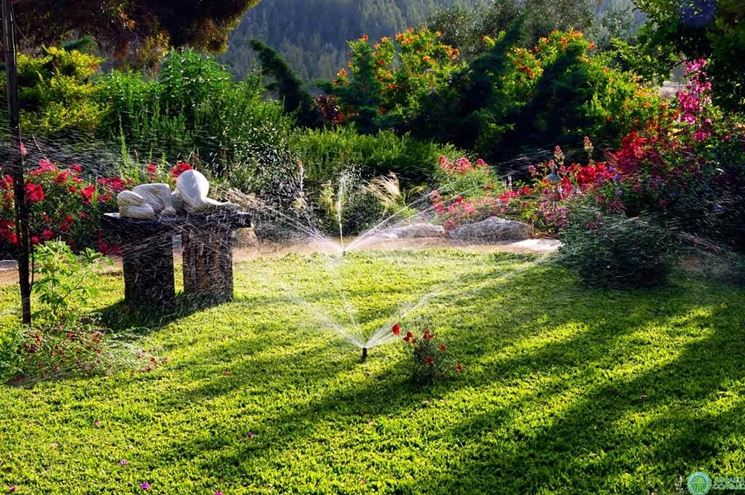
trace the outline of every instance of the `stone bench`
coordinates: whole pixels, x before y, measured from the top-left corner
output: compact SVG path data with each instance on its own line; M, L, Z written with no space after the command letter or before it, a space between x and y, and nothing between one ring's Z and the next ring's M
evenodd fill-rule
M173 245L173 235L181 235L183 250L183 267L184 293L191 297L217 304L229 301L233 296L233 271L232 262L233 230L251 226L251 214L224 210L205 215L187 214L171 217L163 217L157 220L144 220L122 217L117 213L104 214L103 229L121 245L125 286L125 301L128 305L167 308L175 303L175 285Z

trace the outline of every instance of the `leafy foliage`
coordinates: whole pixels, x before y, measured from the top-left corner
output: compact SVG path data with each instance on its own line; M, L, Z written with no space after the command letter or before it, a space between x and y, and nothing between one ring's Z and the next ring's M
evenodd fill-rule
M389 131L383 131L374 135L359 135L347 127L336 130L299 132L292 135L291 147L303 165L309 182L318 184L337 177L341 172L354 167L364 180L394 172L405 186L422 183L431 177L440 155L454 155L454 149L449 146L443 146L405 136L399 136Z
M45 47L39 55L31 55L23 53L18 54L18 76L21 123L24 131L30 134L39 134L57 139L82 134L90 138L97 128L105 110L96 100L97 88L94 83L93 77L100 69L103 59L80 51L56 47ZM4 99L6 90L3 84L1 91ZM4 107L2 112L6 113L8 109Z
M283 115L282 108L273 102L264 101L260 81L256 77L240 82L233 82L230 74L213 59L186 50L171 52L164 61L157 79L148 80L137 74L116 71L103 80L101 94L108 111L98 134L107 141L122 140L128 149L141 157L166 156L171 160L188 159L191 155L203 163L214 176L227 179L234 177L237 185L255 172L260 165L271 168L286 155L286 141L292 118Z
M105 258L100 254L90 249L83 250L79 255L74 254L67 244L59 241L54 241L38 246L34 251L34 273L40 277L33 285L33 289L36 294L41 305L40 316L53 325L79 324L83 309L97 293L96 280L96 270L103 262Z
M315 128L323 126L323 116L312 97L304 87L302 82L277 52L258 40L250 40L251 46L257 53L262 66L262 71L265 76L273 78L275 82L270 84L267 89L276 92L283 104L286 113L295 114L298 124L305 127Z
M40 0L29 2L14 2L16 21L23 36L21 41L28 46L35 47L55 43L71 35L87 34L93 36L121 58L141 49L150 50L161 50L170 44L177 46L188 46L216 51L223 49L227 42L227 35L245 12L257 4L259 0L220 0L207 2L197 1L168 0L155 2L142 0L97 0L93 2L85 0Z
M669 232L655 225L645 218L632 218L616 215L602 215L574 210L567 226L562 232L563 245L560 250L560 259L562 263L576 270L583 282L590 286L613 287L653 287L666 284L672 266L671 257L671 241Z

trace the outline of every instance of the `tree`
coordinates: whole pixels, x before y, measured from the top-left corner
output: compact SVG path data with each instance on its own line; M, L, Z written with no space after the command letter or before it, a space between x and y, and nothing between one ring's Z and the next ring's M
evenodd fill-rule
M226 47L228 34L248 9L254 7L260 0L213 0L208 2L199 0L12 0L22 46L33 47L55 43L66 37L86 34L91 35L120 58L144 48L187 45L195 48L218 52Z
M283 102L285 113L296 114L296 120L300 125L311 128L318 128L323 126L323 116L311 95L305 88L303 83L277 52L265 44L257 40L250 40L250 46L257 52L262 68L262 72L265 76L273 78L275 82L267 86L269 90L276 91Z
M742 77L745 72L745 3L741 0L662 0L634 0L637 7L648 15L656 23L652 39L656 44L670 46L688 58L706 57L711 60L708 70L714 89L715 100L724 107L741 111L745 109L745 84Z

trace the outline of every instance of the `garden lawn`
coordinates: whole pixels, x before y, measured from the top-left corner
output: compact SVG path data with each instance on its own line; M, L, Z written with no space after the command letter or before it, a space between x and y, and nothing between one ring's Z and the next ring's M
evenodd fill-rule
M745 291L678 273L671 288L647 291L611 292L583 289L568 271L527 257L446 249L352 254L337 262L321 255L258 259L236 265L236 301L216 308L152 317L144 323L117 304L123 291L118 276L105 277L105 294L91 310L101 311L117 333L133 333L133 342L167 360L152 371L126 371L109 377L47 381L21 387L0 385L0 494L14 484L17 494L141 494L140 483L150 482L154 494L224 495L285 493L352 494L381 493L461 494L598 493L680 493L688 473L701 469L713 475L745 476ZM407 350L400 342L371 350L367 363L359 363L360 353L330 328L348 323L350 311L361 326L370 329L395 321L405 305L425 301L401 320L427 317L465 371L429 389L410 386ZM17 305L12 286L0 290L3 310ZM13 318L6 312L0 322L7 327Z

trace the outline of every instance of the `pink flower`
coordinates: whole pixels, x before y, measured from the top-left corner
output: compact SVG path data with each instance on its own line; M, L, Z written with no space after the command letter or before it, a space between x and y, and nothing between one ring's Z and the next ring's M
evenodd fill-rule
M24 157L28 155L28 151L24 143L22 141L19 148L21 156Z
M151 485L148 481L142 483L138 486L143 490L146 491L150 491L151 489Z
M250 431L246 435L248 439L252 439L256 436L254 432Z
M127 459L121 459L119 462L120 465L123 466L127 466L129 463Z

